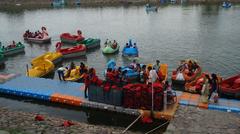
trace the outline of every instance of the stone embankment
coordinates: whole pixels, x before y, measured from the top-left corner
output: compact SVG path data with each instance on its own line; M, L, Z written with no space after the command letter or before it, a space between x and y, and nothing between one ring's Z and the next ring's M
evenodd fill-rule
M198 134L239 134L240 132L240 114L233 113L229 113L217 111L201 109L195 107L187 106L180 106L177 111L174 118L170 123L165 133L166 134L193 134L191 133Z
M52 117L46 116L48 115L43 115L44 119L43 121L36 121L34 117L38 114L32 113L28 113L16 111L12 111L8 109L4 108L0 108L0 134L12 134L10 133L17 134L81 134L79 133L86 134L118 134L122 132L125 128L107 126L99 125L94 125L72 121L75 124L69 127L64 127L63 124L66 120L58 118ZM137 132L131 132L129 131L126 133L130 134L134 134Z

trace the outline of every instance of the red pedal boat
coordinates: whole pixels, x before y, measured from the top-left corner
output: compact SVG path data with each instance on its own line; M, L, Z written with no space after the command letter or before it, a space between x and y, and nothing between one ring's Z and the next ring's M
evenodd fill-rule
M79 29L77 32L77 35L72 35L69 33L64 33L60 35L61 42L63 43L72 44L76 44L84 40L85 39L82 35L82 33Z
M56 50L61 53L62 53L62 54L64 58L69 58L82 56L86 55L86 46L82 44L78 45L73 47L60 49Z
M233 76L222 81L220 85L220 94L224 94L233 96L238 99L240 99L240 74Z

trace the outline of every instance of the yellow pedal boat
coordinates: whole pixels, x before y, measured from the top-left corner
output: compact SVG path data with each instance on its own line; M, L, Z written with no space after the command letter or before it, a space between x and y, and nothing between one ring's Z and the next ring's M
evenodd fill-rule
M37 62L44 60L48 60L52 62L53 62L54 66L55 65L61 61L63 56L60 52L46 52L46 53L33 59L32 58L31 64L33 65Z
M27 71L26 75L30 77L44 77L48 75L50 73L54 71L54 67L55 67L53 63L51 61L47 60L43 60L39 61L34 62L34 64L33 64L31 69L27 70Z

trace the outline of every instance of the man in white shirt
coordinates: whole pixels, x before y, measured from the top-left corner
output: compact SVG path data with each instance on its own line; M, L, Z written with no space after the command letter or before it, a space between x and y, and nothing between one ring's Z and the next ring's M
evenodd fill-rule
M148 67L149 73L148 80L148 84L150 84L156 82L156 81L158 78L158 77L157 73L155 69L152 69L152 67Z
M59 80L61 80L65 81L64 77L64 73L66 69L67 68L61 67L59 69L58 67L57 73L58 71Z

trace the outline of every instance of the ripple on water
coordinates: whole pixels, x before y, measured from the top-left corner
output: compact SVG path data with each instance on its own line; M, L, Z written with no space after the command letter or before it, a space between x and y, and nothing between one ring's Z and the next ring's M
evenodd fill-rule
M10 57L6 63L6 68L0 72L8 72L25 73L26 65L30 63L31 59L48 51L54 51L56 42L59 41L59 37L60 33L67 32L76 33L76 29L81 29L85 37L91 37L100 38L104 42L107 38L112 40L116 39L119 43L122 49L129 38L137 42L140 54L140 61L144 63L151 63L158 59L163 63L169 63L169 71L173 70L177 65L179 60L189 58L197 59L206 71L219 73L223 76L227 76L239 73L240 66L240 58L239 53L240 49L239 44L240 27L237 25L240 18L240 12L239 8L233 8L229 10L224 10L214 5L212 6L189 6L185 7L179 6L168 6L163 8L159 8L159 12L155 13L146 14L144 7L131 7L127 8L119 7L97 8L74 8L70 9L66 8L57 10L53 9L42 9L19 12L17 14L5 12L0 12L0 21L1 23L0 38L4 43L9 42L13 39L17 41L23 41L22 36L23 32L28 29L33 30L39 29L43 25L48 28L53 40L51 44L38 45L36 44L26 44L25 55L19 55L15 57ZM118 65L126 65L132 61L121 56L121 50L118 54L111 56L106 56L102 55L101 48L88 53L86 58L79 58L72 60L64 61L64 65L74 61L77 65L82 61L91 67L95 67L99 75L102 75L106 62L110 59L115 59Z

